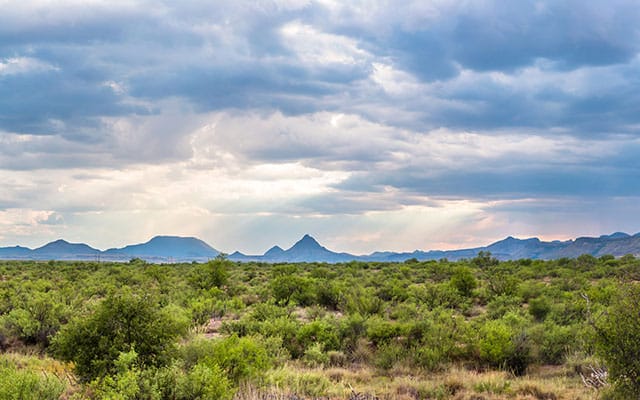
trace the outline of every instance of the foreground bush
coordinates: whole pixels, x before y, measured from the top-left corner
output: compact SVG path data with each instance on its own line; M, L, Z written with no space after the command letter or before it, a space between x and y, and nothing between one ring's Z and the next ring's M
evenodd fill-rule
M596 346L599 354L604 360L609 369L609 373L614 385L614 398L629 399L640 397L640 286L634 285L623 289L604 316L596 323Z
M218 368L222 369L227 375L231 381L237 384L244 380L259 376L271 366L271 361L264 345L257 339L249 337L239 338L235 335L224 339L213 341L203 339L192 342L183 349L183 356L187 368L193 368L198 365L206 366L213 369Z
M531 360L529 339L525 332L520 329L511 321L503 319L486 322L481 329L481 338L479 343L480 357L491 366L502 368L507 370L518 376L524 374Z
M60 330L53 343L55 352L62 360L74 362L76 373L84 380L105 376L116 372L116 361L122 352L136 351L136 364L141 368L162 366L169 362L175 347L176 339L185 332L189 320L176 318L175 314L164 308L160 308L158 304L147 296L134 295L126 291L109 297L102 302L93 314L87 317L78 317Z
M220 367L216 365L210 366L202 364L197 364L190 369L186 371L174 364L166 367L142 370L136 366L137 355L135 351L121 353L114 363L117 371L115 374L96 379L91 383L93 398L105 400L136 400L140 399L151 400L169 399L174 400L206 400L210 399L227 400L231 398L234 392L232 384Z
M55 377L47 376L35 371L29 370L20 370L8 360L4 359L0 359L0 399L7 400L52 400L59 399L65 389L65 384Z

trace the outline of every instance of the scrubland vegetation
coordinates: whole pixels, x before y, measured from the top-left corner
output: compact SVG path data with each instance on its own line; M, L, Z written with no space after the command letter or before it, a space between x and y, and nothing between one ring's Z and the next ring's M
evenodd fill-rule
M136 259L126 264L79 262L0 262L0 399L272 399L329 398L374 399L637 399L640 395L640 285L640 261L629 255L621 258L588 256L550 261L524 260L500 263L485 252L473 259L455 262L409 260L400 264L350 262L345 264L239 264L220 258L204 264L152 265Z

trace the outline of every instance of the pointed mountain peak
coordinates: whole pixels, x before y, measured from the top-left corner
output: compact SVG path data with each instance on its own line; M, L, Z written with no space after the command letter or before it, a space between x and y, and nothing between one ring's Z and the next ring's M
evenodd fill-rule
M280 247L276 245L277 246L274 246L264 253L264 256L267 257L278 255L284 252L284 250Z
M322 247L317 241L317 240L312 237L308 234L305 234L299 241L295 243L291 249L298 248L317 248L321 249Z
M503 244L508 244L515 243L520 241L521 240L513 237L513 236L509 236L505 238L497 241L489 245L489 246L493 246Z

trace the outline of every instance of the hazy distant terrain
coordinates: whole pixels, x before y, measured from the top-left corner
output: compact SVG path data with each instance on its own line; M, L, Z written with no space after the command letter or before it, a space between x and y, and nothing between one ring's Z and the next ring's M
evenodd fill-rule
M563 258L574 258L584 254L595 256L611 255L618 257L629 254L636 255L640 254L640 234L631 235L620 232L611 234L598 237L581 237L574 240L545 242L536 238L520 239L510 237L486 246L467 249L441 251L437 250L406 252L379 251L366 255L358 255L334 252L321 245L318 241L309 235L305 235L289 249L284 250L276 245L261 255L246 255L237 251L227 257L232 260L245 262L256 261L273 263L318 262L335 263L353 261L400 262L414 258L420 261L445 259L454 260L474 258L480 251L489 252L499 260L536 259L549 260ZM134 257L151 262L168 262L205 261L215 258L220 252L200 239L189 237L165 236L156 236L147 242L102 251L81 243L70 243L63 240L58 240L32 250L21 246L0 248L0 259L33 260L71 260L126 261Z

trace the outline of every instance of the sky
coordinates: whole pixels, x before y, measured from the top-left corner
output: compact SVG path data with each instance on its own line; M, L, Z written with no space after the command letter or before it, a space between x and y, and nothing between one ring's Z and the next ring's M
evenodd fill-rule
M103 249L144 242L158 234L197 236L222 252L262 253L274 244L287 248L307 232L331 250L365 254L376 250L455 249L488 244L507 236L561 239L640 230L640 7L637 0L497 1L397 1L273 0L233 1L0 0L0 246L24 245L33 248L59 238Z

